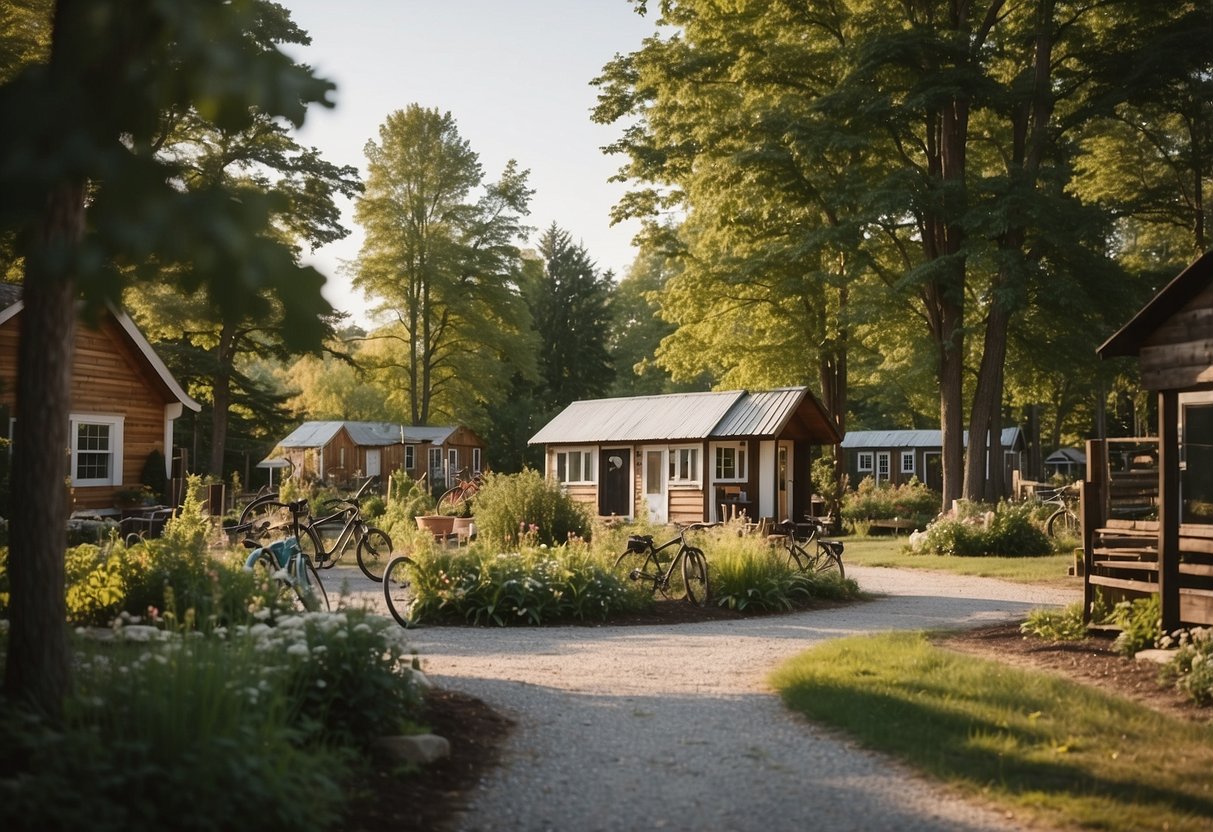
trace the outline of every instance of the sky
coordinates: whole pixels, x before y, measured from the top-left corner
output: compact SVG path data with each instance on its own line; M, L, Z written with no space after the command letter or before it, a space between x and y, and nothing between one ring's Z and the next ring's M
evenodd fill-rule
M527 224L535 228L531 242L554 221L581 243L600 268L625 276L635 255L631 240L639 227L632 222L611 226L609 212L627 188L608 181L623 161L620 156L608 156L599 149L618 138L621 127L597 125L589 120L598 90L589 83L615 54L635 51L654 30L653 17L639 17L627 0L278 0L311 37L311 45L286 51L337 85L334 110L313 105L299 134L301 144L318 148L329 163L354 165L365 175L364 149L389 114L413 103L451 113L462 136L479 156L486 183L497 179L511 158L530 171L529 183L535 191ZM346 265L356 257L363 239L350 202L342 201L344 225L352 231L347 239L323 247L304 258L328 277L325 297L359 324L368 324L366 299L351 286Z

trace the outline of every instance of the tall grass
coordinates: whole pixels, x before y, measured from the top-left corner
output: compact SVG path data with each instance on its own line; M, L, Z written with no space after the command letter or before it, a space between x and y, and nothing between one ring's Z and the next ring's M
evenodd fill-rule
M709 551L709 578L713 601L718 605L743 612L762 612L785 611L806 605L814 599L831 599L854 598L860 593L855 581L841 580L829 574L813 575L801 572L790 564L786 551L781 546L773 546L764 539L738 534L735 529L726 525L708 536L704 551Z

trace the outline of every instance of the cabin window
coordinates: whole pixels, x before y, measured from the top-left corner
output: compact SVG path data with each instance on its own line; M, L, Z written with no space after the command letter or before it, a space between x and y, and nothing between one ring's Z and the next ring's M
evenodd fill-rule
M415 445L405 445L404 450L404 466L405 470L411 472L415 467Z
M482 469L482 449L478 447L472 448L472 467L473 473L479 473Z
M873 461L874 457L873 452L859 452L857 455L857 470L861 473L869 473L873 471L874 467Z
M715 481L744 481L747 476L746 462L747 456L744 444L735 446L731 445L715 447Z
M85 414L73 414L70 418L72 485L78 487L122 485L123 417Z
M876 478L878 483L889 480L890 468L890 452L880 452L876 454L877 464Z
M459 454L457 449L453 448L448 449L448 482L453 484L458 478L460 472L459 461Z
M913 475L915 471L914 451L902 451L900 457L901 462L899 471L903 474L909 474Z
M1213 525L1213 393L1180 394L1180 469L1181 523Z
M556 452L556 478L558 482L565 484L592 484L594 480L594 453L592 449L573 449Z
M699 483L701 478L698 446L672 447L669 453L669 473L668 480L671 485L691 486Z

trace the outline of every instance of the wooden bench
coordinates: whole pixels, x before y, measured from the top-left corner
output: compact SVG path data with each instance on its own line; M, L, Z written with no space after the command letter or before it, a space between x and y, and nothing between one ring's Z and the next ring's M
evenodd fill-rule
M895 535L903 531L907 533L913 532L918 526L914 521L897 519L880 519L868 521L869 532L879 529L884 530L888 530Z

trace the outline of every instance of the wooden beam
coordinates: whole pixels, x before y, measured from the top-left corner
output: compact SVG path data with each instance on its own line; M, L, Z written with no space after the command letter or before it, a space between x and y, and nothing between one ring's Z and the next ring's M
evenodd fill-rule
M1169 633L1180 626L1179 567L1180 556L1179 537L1180 510L1179 475L1179 411L1177 390L1160 391L1158 405L1160 482L1159 487L1159 515L1160 525L1158 545L1160 570L1159 579L1163 633Z

